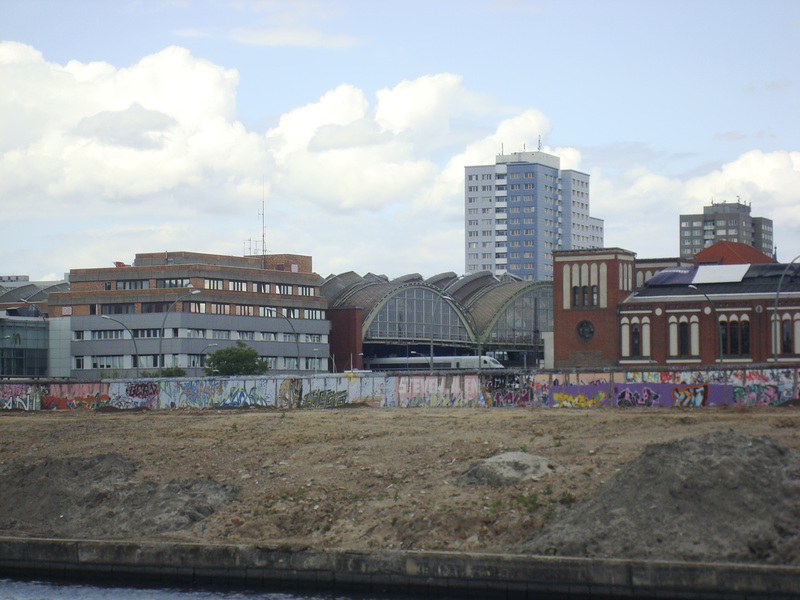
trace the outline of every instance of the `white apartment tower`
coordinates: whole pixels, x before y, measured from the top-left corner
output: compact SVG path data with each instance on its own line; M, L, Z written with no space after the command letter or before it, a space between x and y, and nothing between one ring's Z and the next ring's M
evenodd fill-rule
M552 251L603 247L603 221L590 216L590 175L573 170L560 170L560 157L537 151L497 155L495 165L465 166L465 262L467 274L490 270L496 275L509 273L526 280L553 280Z

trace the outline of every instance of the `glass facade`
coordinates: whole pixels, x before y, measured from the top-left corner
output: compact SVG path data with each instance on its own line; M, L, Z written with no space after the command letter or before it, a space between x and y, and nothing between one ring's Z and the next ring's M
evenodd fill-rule
M48 341L47 324L43 319L8 318L0 320L0 377L47 377L48 359Z
M553 321L552 287L545 287L527 292L515 300L498 318L483 342L487 346L496 345L505 347L512 346L534 345L540 343L542 331L552 331Z
M400 292L388 300L378 312L366 332L365 341L392 340L425 341L432 339L438 342L459 341L466 342L469 338L469 332L462 322L457 312L450 306L445 298L431 290L420 288L409 288Z

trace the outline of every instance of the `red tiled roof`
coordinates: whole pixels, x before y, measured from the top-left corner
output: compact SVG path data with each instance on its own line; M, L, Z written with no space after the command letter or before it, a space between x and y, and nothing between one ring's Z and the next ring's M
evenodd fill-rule
M763 264L775 262L773 258L746 244L727 241L720 241L699 252L694 257L694 261L695 265L706 264L720 264L724 265L737 264Z

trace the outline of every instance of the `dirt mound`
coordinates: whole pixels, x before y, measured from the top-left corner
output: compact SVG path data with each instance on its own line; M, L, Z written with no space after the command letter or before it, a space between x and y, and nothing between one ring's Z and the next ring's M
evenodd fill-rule
M716 561L800 565L800 456L785 450L769 438L743 435L727 432L647 446L642 456L623 466L611 480L599 487L597 492L548 526L526 546L526 551L541 554L581 557L602 557L696 561Z
M19 530L33 536L113 538L158 534L181 530L209 516L236 496L235 488L206 479L159 484L149 481L134 482L138 470L131 461L117 454L108 454L94 457L56 459L50 458L36 462L19 461L0 469L0 530Z
M561 469L546 458L525 452L507 452L474 462L463 475L461 481L468 483L476 483L494 486L512 485L528 480L538 481L542 477Z

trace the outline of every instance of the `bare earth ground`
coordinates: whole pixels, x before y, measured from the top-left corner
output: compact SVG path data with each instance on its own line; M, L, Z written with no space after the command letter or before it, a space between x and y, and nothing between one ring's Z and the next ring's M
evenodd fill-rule
M528 553L800 565L800 408L610 409L378 409L366 407L322 410L217 409L128 412L0 412L0 535L13 536L272 544L289 548L408 549Z

